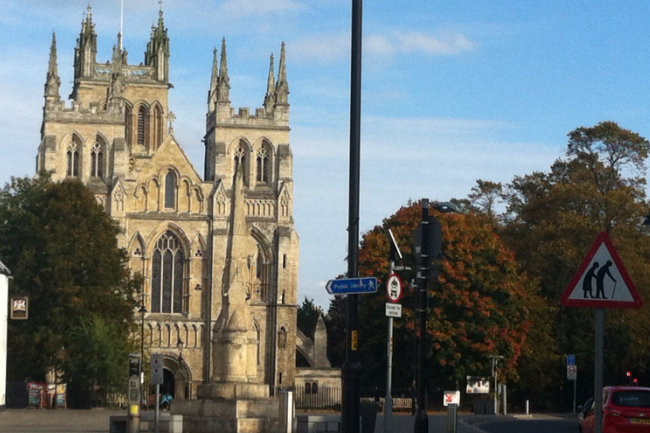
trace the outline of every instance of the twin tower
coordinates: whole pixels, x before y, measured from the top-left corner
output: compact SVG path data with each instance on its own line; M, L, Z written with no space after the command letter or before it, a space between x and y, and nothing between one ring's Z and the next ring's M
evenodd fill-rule
M60 96L56 40L53 34L44 94L45 100L36 170L50 172L54 181L78 180L92 190L98 202L123 228L117 242L128 251L130 271L145 276L144 292L137 295L144 309L144 337L146 353L163 353L165 383L162 388L180 399L196 397L202 383L247 383L272 395L276 389L295 385L297 287L299 240L293 223L293 161L289 138L289 88L286 76L285 51L282 44L276 77L272 56L262 106L251 112L248 108L234 109L229 98L230 85L225 39L215 52L207 103L204 173L201 177L174 136L168 94L170 87L170 42L161 11L146 48L143 61L131 64L120 34L109 61L97 62L97 38L91 10L88 6L74 53L74 82L68 105Z

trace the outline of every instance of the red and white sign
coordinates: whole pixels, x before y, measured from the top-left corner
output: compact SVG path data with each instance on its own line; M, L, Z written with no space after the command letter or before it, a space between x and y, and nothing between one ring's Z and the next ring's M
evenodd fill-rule
M603 308L641 308L643 303L633 283L611 241L607 233L600 233L574 276L568 285L560 301L562 305L569 306Z
M402 282L400 278L397 274L393 273L388 278L386 285L387 294L389 302L397 303L401 299L402 295Z
M567 365L567 380L577 380L577 366L573 365Z
M460 391L444 391L443 398L443 402L444 406L448 406L450 404L454 404L459 405L460 403Z

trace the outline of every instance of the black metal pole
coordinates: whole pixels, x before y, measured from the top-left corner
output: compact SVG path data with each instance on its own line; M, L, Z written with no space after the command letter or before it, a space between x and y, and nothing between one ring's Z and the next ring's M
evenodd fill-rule
M348 278L358 278L359 213L360 167L360 133L361 99L362 20L362 0L352 0L351 49L351 81L350 104L350 139L349 194L348 245ZM342 368L343 389L342 414L343 433L360 433L360 387L361 367L358 355L359 340L358 323L359 294L349 294L347 304L346 327L346 360Z
M425 361L426 345L426 329L427 315L429 271L430 260L429 255L429 203L428 199L421 199L422 216L421 223L421 251L419 275L418 294L419 329L418 350L418 368L417 391L417 410L414 425L414 433L428 433L428 416L426 412L426 391L425 387L426 367Z

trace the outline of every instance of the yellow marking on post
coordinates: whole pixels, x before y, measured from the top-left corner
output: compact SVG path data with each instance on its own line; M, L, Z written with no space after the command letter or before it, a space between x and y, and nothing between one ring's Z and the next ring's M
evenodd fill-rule
M356 351L358 350L358 331L354 330L351 333L351 350Z

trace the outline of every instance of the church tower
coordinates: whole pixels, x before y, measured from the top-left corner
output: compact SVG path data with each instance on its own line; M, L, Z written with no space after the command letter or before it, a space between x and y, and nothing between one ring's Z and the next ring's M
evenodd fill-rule
M208 93L208 111L206 117L205 154L205 178L215 185L210 201L213 207L215 229L224 232L228 229L229 215L226 201L231 197L238 166L245 193L246 219L257 248L249 253L256 270L250 304L252 313L264 339L259 345L265 350L265 364L260 382L277 388L293 383L295 375L295 355L296 331L298 251L299 243L293 220L293 180L292 175L293 159L289 141L289 110L284 43L281 48L277 85L274 79L275 74L272 54L263 105L252 113L249 108L234 109L229 98L230 84L228 70L226 42L223 38L219 57L214 50L211 83ZM223 260L217 252L226 251L225 238L215 238L214 251L217 262ZM222 275L213 275L213 280L219 279ZM220 311L212 311L213 315L219 315ZM214 360L214 366L219 367L218 361Z
M204 180L175 139L170 123L174 118L168 106L170 83L170 41L160 9L141 63L131 64L119 33L109 61L97 62L98 40L90 6L83 19L74 55L74 81L68 103L61 98L56 35L52 36L44 90L43 119L37 157L37 171L49 171L54 181L79 180L91 189L99 203L122 227L117 243L128 251L128 269L144 276L144 287L137 295L140 308L134 311L137 322L143 320L145 352L163 354L165 377L164 390L173 394L176 400L196 397L200 384L246 382L261 393L273 395L279 387L293 387L295 376L297 291L299 241L293 222L293 160L289 140L289 108L284 43L281 47L277 78L272 55L268 77L264 77L260 87L263 104L252 113L248 108L232 109L225 38L214 55L206 119ZM245 351L221 350L232 341L243 341ZM247 360L245 365L238 365L235 358Z

